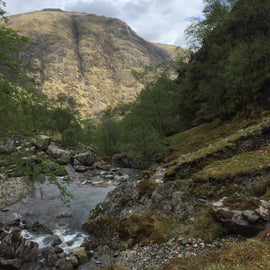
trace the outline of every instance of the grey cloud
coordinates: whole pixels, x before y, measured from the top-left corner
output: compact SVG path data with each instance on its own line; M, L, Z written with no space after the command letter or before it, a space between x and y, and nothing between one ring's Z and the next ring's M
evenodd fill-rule
M142 37L149 41L173 44L181 46L185 46L184 31L188 24L187 18L199 16L201 15L202 5L203 0L134 0L50 0L27 0L22 3L21 0L7 0L7 6L9 9L10 13L16 14L50 7L55 8L60 8L64 10L91 13L120 19L125 22Z
M116 5L112 1L102 0L95 0L89 3L84 1L77 1L70 5L66 6L65 10L72 11L84 12L99 15L110 17L118 17L119 13L119 11Z

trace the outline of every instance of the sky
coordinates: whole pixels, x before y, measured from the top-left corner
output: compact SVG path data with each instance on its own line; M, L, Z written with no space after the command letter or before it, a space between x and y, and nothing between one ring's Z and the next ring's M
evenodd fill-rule
M5 9L8 15L23 13L40 10L47 8L59 8L65 11L70 11L87 13L120 19L126 23L140 36L148 41L179 46L186 48L188 47L185 37L184 31L190 23L190 19L194 17L202 17L203 0L22 0L3 0L7 3Z

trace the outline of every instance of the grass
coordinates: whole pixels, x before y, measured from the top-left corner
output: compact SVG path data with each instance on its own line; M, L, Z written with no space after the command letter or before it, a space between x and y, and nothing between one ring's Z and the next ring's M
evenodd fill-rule
M216 159L219 154L221 157L225 157L228 152L230 156L236 149L236 142L241 139L253 135L262 133L265 128L270 126L270 118L269 113L261 113L259 118L256 113L256 117L244 121L236 117L233 121L222 123L218 121L201 125L181 133L175 135L167 139L166 142L173 153L171 157L172 160L165 164L167 168L166 175L169 176L174 175L183 165L198 162L211 156Z
M231 243L226 245L221 249L208 252L202 255L182 258L176 258L171 261L158 269L163 270L194 270L192 269L201 270L265 270L269 270L270 260L270 241L268 236L268 241L262 241L256 238L250 239L244 242L240 243Z
M219 180L221 181L227 179L232 179L239 176L250 174L255 174L262 170L270 168L270 145L259 150L240 154L224 160L218 160L205 167L204 169L200 171L195 174L195 178L204 181L211 179Z

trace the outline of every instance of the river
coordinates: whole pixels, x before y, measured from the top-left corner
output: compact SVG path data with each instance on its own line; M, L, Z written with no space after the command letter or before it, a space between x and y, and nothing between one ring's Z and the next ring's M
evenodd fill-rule
M110 167L110 171L100 170L95 170L94 176L84 173L77 173L70 165L65 167L71 178L72 183L68 185L68 189L73 195L69 208L65 203L59 199L60 192L56 186L49 184L36 185L35 191L30 195L21 201L9 207L7 212L0 211L0 222L9 224L16 219L25 220L32 223L37 221L50 229L55 234L59 236L62 241L61 248L68 254L74 248L81 245L81 243L92 236L87 235L82 231L81 226L88 218L90 210L94 209L98 203L105 199L106 195L115 188L120 181L129 181L134 179L138 179L139 174L139 170L131 169L123 169ZM49 245L46 240L47 234L39 234L23 230L22 233L23 237L34 241L38 243L41 250ZM63 179L59 176L58 180L64 183ZM43 192L43 198L41 198L40 187Z

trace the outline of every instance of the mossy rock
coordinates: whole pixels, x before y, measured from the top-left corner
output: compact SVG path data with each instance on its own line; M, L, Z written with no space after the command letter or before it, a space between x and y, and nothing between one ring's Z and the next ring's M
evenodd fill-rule
M151 181L149 181L143 180L138 183L137 187L139 194L139 198L142 198L143 196L150 197L155 189L158 185L158 184Z
M224 200L224 205L234 210L242 210L240 211L247 210L253 210L257 209L260 205L260 203L259 199L253 197L249 197L242 195L239 196L235 194L232 195Z
M270 199L270 177L265 179L264 179L260 181L253 187L254 192L258 197L259 195L262 199L266 199L266 200Z
M146 245L152 243L161 243L167 239L174 226L173 219L169 217L165 217L161 218L154 215L149 215L131 214L131 215L121 220L117 230L119 234L120 239L127 241L127 240L131 241L131 246L132 246L138 243L142 245Z
M194 224L194 232L196 236L204 240L205 241L211 241L225 234L226 231L222 224L218 223L214 218L210 210L207 210L207 212L200 215L196 217ZM224 213L222 212L223 215L228 213Z

